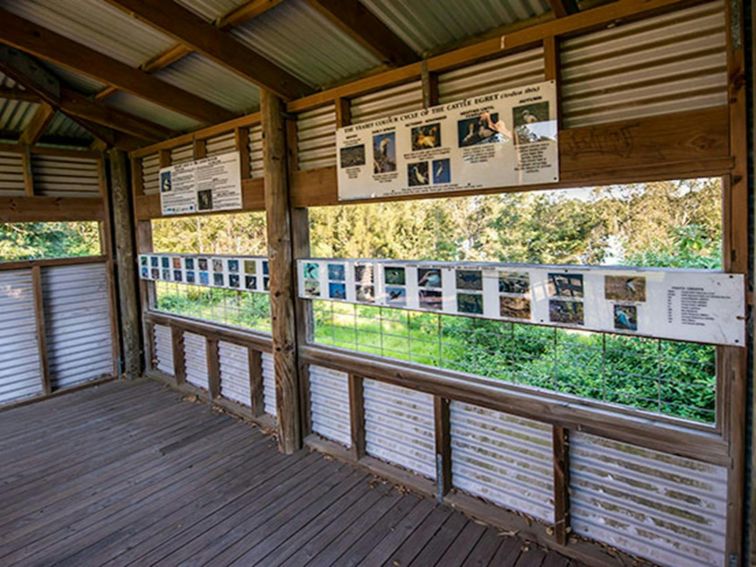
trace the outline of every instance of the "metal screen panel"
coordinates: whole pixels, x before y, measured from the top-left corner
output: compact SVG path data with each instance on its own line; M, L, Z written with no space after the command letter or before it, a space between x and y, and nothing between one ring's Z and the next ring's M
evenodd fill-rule
M148 195L159 194L159 176L160 162L158 154L153 154L143 157L141 161L142 177L142 183L144 194Z
M43 393L41 364L39 355L31 271L27 270L0 272L0 404Z
M350 408L348 378L346 373L310 364L309 371L311 418L312 431L326 438L337 442L347 447L351 446Z
M272 355L268 353L262 353L263 390L264 408L264 412L272 416L277 416L275 373L275 369Z
M302 113L297 116L297 132L298 164L300 170L307 170L328 167L336 165L336 114L334 105L330 104L323 107Z
M114 370L113 349L113 340L111 335L110 302L108 291L107 266L103 264L80 265L42 268L42 280L46 336L51 383L53 390L64 388L112 374Z
M386 116L405 113L423 108L423 100L422 85L421 81L417 81L354 98L351 102L351 120L353 124L371 121Z
M155 367L160 371L170 376L175 376L173 357L173 349L172 332L170 327L163 325L154 325L154 341L155 351L153 354Z
M184 347L186 370L186 381L195 386L207 390L209 389L209 381L206 338L202 335L186 332L184 332Z
M260 178L264 175L263 152L262 127L260 124L250 127L249 132L249 145L250 171L251 178Z
M723 3L714 2L639 21L616 26L609 29L566 40L561 45L561 88L563 121L566 127L572 127L724 105L727 101L726 38Z
M367 454L398 465L432 479L436 477L435 456L434 409L432 396L427 394L373 380L365 379L364 384L366 450Z
M725 565L725 534L727 503L727 476L725 468L708 464L586 434L574 433L570 442L571 482L570 486L572 526L574 533L600 541L627 552L670 567L701 565Z
M8 152L0 152L0 196L10 197L15 196L25 196L25 191L24 171L23 160L21 154Z
M206 144L206 155L209 156L224 154L236 151L236 145L235 132L231 130L231 132L215 137L207 139Z
M542 423L471 405L452 401L450 405L451 442L452 450L452 478L453 486L507 508L522 512L547 522L552 522L554 518L553 497L553 444L551 427Z
M220 389L221 396L247 406L251 406L250 369L249 362L249 351L247 347L231 343L219 341Z
M35 190L40 195L50 197L83 197L100 198L100 177L97 159L88 158L79 158L64 156L32 155L32 161L33 175Z
M186 162L192 161L194 158L194 153L193 144L189 144L177 147L170 150L171 165L174 165Z
M527 85L544 81L544 60L543 47L534 49L451 71L438 76L439 102L443 104L471 97L493 93L515 87Z

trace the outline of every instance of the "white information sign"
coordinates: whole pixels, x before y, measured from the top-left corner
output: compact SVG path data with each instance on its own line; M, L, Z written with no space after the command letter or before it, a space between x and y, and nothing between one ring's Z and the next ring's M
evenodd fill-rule
M407 194L430 193L497 187L552 183L559 180L558 151L558 133L555 80L477 97L342 128L337 131L338 171L338 190L341 201Z
M482 263L409 262L381 260L336 260L311 259L298 261L299 295L303 298L316 298L502 320L724 345L745 346L745 296L743 275L699 270L644 269L577 267Z
M240 155L237 151L161 168L159 174L161 209L163 215L176 215L203 212L242 209L242 193L240 167Z

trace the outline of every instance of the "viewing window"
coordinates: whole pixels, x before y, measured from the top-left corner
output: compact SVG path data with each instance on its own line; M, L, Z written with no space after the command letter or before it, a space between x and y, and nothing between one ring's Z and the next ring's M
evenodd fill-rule
M406 260L491 261L543 264L620 265L721 270L722 266L722 188L720 179L690 180L592 188L319 208L310 211L312 257L387 258ZM710 424L716 421L716 346L542 326L315 300L315 342L323 344L462 372Z
M265 213L239 213L221 215L157 219L152 221L153 237L153 247L156 252L219 255L267 255ZM268 294L240 290L220 289L183 283L155 282L156 300L155 308L160 311L220 324L263 332L270 332L270 305Z
M77 222L46 222L6 223L0 224L0 261L38 260L45 259L96 256L101 254L100 232L99 221L79 221Z

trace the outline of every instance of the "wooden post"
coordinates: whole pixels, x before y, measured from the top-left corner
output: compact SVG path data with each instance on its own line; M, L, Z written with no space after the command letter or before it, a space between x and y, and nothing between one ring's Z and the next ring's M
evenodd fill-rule
M423 60L421 63L421 80L423 95L423 105L425 109L435 106L439 104L439 93L438 74L429 71L427 61Z
M297 344L294 303L294 278L291 215L289 205L289 192L284 117L285 105L279 98L268 91L261 90L261 109L264 155L264 177L270 283L271 325L274 364L276 381L276 394L279 449L288 454L298 450L302 443L300 415Z
M436 452L436 485L437 491L436 496L438 502L443 502L444 498L452 488L451 449L450 414L450 404L449 400L436 395L434 401L435 442Z
M362 377L353 374L349 374L348 378L350 411L351 437L351 451L354 459L358 460L365 455L365 429L364 406L364 386Z
M206 340L206 353L208 368L208 383L209 399L210 403L220 396L220 369L219 346L219 340L216 338L208 337Z
M182 330L177 327L171 327L172 339L172 348L174 375L177 385L183 385L186 381L186 364L184 344L184 335Z
M264 414L264 387L263 380L262 357L260 352L248 346L249 364L250 388L250 401L252 416L259 417Z
M35 195L34 186L34 180L32 158L30 148L27 144L22 147L23 152L22 155L23 179L25 196L32 197Z
M565 427L554 426L553 431L553 452L554 474L554 536L558 544L567 545L570 521L569 506L569 432Z
M43 290L42 285L41 270L40 266L36 265L31 268L34 306L36 325L36 331L40 363L42 391L45 395L49 395L52 391L47 350L46 337L46 331L44 311Z
M117 280L118 284L118 297L123 345L123 371L125 377L133 379L140 376L140 334L139 330L140 320L138 296L138 287L137 260L135 252L134 225L130 201L130 189L128 172L129 164L127 155L121 150L113 149L108 152L108 159L110 166L110 184L111 188L114 226Z

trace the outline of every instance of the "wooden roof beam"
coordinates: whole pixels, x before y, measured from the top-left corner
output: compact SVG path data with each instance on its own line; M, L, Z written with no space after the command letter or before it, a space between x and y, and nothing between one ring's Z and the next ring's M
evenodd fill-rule
M84 74L122 90L203 122L215 123L227 120L235 116L231 112L210 102L112 58L17 16L0 8L0 20L4 24L0 30L0 42L4 43L48 61L55 63Z
M31 145L35 144L42 136L55 115L55 109L47 103L42 102L35 113L31 120L27 125L20 137L20 142L24 144Z
M142 21L172 36L180 42L248 80L288 100L313 92L311 87L229 35L182 6L172 1L155 2L150 0L106 0L111 4L119 8Z
M308 4L332 22L353 39L371 52L384 63L391 66L401 66L417 61L419 57L412 48L376 16L357 0L307 0Z
M560 18L575 14L579 12L579 8L576 0L548 0L555 17Z
M39 97L28 91L15 88L4 87L0 87L0 98L2 99L31 102L39 102Z

